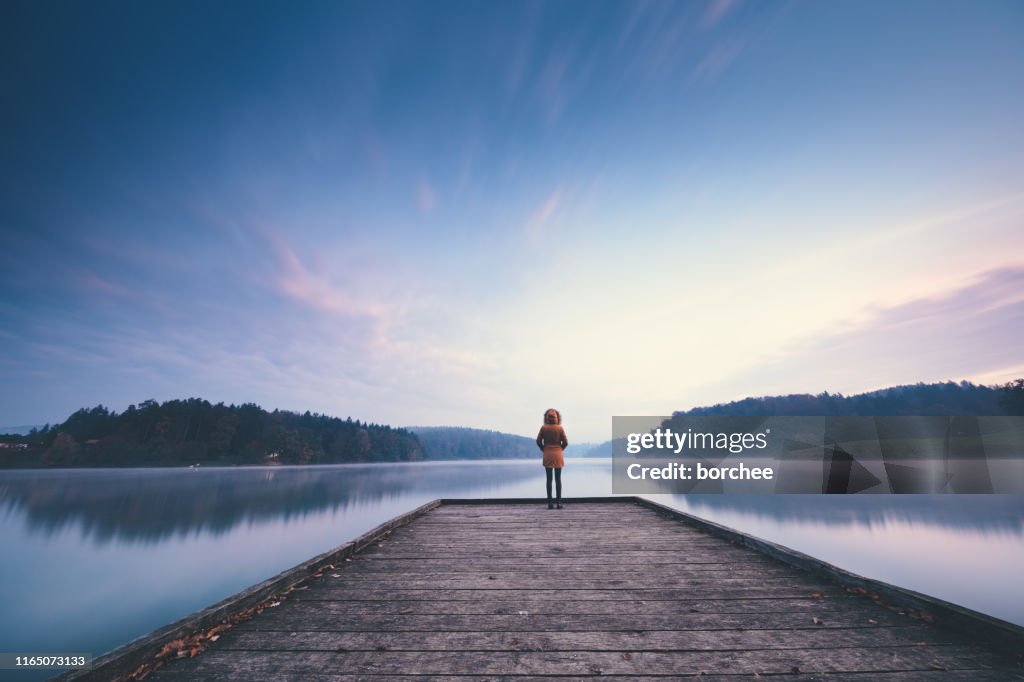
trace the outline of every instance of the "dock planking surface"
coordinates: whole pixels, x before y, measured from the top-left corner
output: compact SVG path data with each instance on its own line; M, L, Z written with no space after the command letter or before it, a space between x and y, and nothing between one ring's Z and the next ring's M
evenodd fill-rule
M561 680L603 677L622 681L699 675L708 680L784 676L838 680L1024 680L1024 671L1010 655L954 630L941 628L904 610L886 607L828 580L634 503L568 502L564 510L548 510L543 504L441 504L304 582L273 606L225 631L198 656L174 660L148 677L165 682L201 680L470 680Z

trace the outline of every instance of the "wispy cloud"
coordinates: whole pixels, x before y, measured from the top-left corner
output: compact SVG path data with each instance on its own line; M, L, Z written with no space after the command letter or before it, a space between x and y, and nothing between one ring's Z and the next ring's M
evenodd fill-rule
M558 211L561 200L561 188L556 187L548 196L540 206L535 209L528 219L524 227L524 230L531 244L539 242L542 238L546 228L555 216Z
M745 40L739 37L734 37L722 40L713 45L694 67L690 75L691 82L697 82L710 83L717 79L740 55L745 45Z
M280 268L274 280L279 292L295 300L319 310L343 315L367 317L378 320L383 318L386 312L386 306L378 300L358 296L335 282L331 272L323 270L314 270L308 266L280 235L271 235L272 245Z
M300 359L294 360L307 369L319 365L321 359L338 355L340 350L350 366L357 363L366 383L384 388L404 386L404 390L433 395L436 402L438 388L471 379L482 367L480 354L458 341L458 325L450 321L442 305L422 287L410 283L397 298L385 300L386 291L379 296L369 295L343 286L331 268L314 267L300 257L280 234L272 234L270 239L280 267L275 283L279 292L316 312L327 313L329 318L310 320ZM370 271L353 272L364 284L369 279ZM402 279L391 271L389 280Z
M560 50L557 54L551 56L539 74L537 81L537 94L542 110L545 121L549 126L556 123L561 116L565 109L570 88L570 83L568 78L569 62L568 56L564 50ZM573 81L577 82L581 79L578 74L574 76Z
M130 289L108 278L103 277L91 271L84 270L79 272L76 278L78 286L86 291L108 297L127 298L132 294Z
M736 0L711 0L708 4L701 21L702 27L707 28L713 27L727 15L736 4Z

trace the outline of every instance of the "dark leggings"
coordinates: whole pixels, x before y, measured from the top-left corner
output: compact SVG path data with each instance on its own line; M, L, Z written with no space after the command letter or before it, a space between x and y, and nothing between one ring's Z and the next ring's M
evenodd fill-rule
M546 475L546 484L547 498L550 500L552 496L552 472L554 472L554 477L556 485L556 491L557 497L560 501L562 495L561 468L545 467Z

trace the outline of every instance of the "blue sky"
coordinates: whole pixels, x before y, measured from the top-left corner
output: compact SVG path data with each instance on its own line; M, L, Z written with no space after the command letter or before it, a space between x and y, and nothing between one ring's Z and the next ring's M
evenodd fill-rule
M4 2L0 9L0 49L5 67L0 125L0 424L59 422L76 408L195 396L399 424L459 424L533 435L545 407L557 406L576 440L607 439L612 414L654 414L765 393L868 390L898 383L968 379L993 383L1024 374L1024 134L1024 9L1019 2L591 2L141 3Z

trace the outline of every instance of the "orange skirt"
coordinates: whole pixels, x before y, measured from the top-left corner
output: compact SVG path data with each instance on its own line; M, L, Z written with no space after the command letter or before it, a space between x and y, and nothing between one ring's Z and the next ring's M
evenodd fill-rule
M543 450L543 458L542 462L544 467L547 467L560 469L564 467L563 449L557 445L546 445Z

